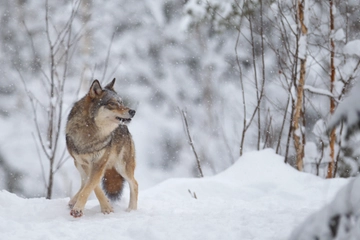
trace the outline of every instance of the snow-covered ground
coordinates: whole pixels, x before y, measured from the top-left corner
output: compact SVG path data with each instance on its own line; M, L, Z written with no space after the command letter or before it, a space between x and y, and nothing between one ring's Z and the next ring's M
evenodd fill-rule
M115 204L114 213L103 215L100 211L98 202L95 198L88 201L82 218L75 219L70 216L67 206L68 198L62 199L47 200L42 198L24 199L5 191L0 191L0 239L128 239L180 239L227 239L246 240L287 239L294 228L301 224L306 217L332 200L335 194L349 180L341 179L325 180L306 173L302 173L283 163L283 158L275 154L273 150L268 149L258 152L251 152L244 155L231 167L218 175L201 179L173 179L167 180L153 187L139 191L139 210L129 213L125 211L129 200L128 191L125 191L121 201ZM197 200L189 192L196 194Z

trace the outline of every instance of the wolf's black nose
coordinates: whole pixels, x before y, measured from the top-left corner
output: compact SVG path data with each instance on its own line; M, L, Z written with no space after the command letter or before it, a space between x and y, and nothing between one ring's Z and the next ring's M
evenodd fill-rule
M131 116L132 117L135 115L136 111L131 109L130 108L129 113Z

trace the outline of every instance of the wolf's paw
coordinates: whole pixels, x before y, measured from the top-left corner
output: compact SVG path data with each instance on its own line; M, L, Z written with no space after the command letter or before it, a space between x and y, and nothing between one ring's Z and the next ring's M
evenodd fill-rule
M70 215L74 217L75 218L82 217L83 215L83 214L82 210L79 210L73 209L70 211Z
M130 200L129 205L126 211L129 212L135 210L137 210L137 201L131 201Z
M138 209L135 207L128 207L126 210L126 212L130 212L133 211Z
M107 205L109 206L101 206L101 212L104 214L111 214L109 213L113 212L113 207L112 209L111 205Z

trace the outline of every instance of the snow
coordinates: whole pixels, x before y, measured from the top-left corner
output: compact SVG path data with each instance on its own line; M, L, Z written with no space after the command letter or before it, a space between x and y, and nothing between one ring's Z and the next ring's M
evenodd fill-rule
M341 121L345 121L347 127L346 132L346 137L348 138L354 131L355 130L359 128L359 124L358 124L360 120L359 118L360 108L359 104L358 104L360 100L360 95L356 93L360 92L360 83L357 83L353 88L348 96L339 104L334 113L331 117L328 123L328 129L331 129L330 130L340 123Z
M41 198L24 199L5 191L0 191L0 239L128 239L237 239L248 240L287 239L293 229L299 225L308 215L319 209L331 200L338 189L349 181L342 179L325 180L310 174L299 172L285 163L283 157L277 155L270 148L265 150L247 153L237 160L233 166L214 176L200 179L182 178L167 180L151 188L139 192L139 209L129 213L125 211L129 198L128 188L124 193L122 201L114 204L114 213L107 215L100 213L99 205L96 199L89 200L85 208L83 217L79 219L72 218L67 207L68 198L49 200ZM192 196L195 192L197 199Z
M323 95L331 97L334 97L334 95L329 91L328 90L315 87L308 85L304 85L304 90L307 90L312 93L316 94Z
M334 35L334 39L337 41L345 41L346 36L343 29L339 28L341 29L338 29Z
M305 149L306 162L310 162L312 163L316 162L318 154L317 147L315 143L313 142L306 142L304 151Z
M360 40L358 39L356 40L354 40L349 42L345 45L343 50L344 54L353 55L358 55L356 56L360 57L360 47L359 49L360 44Z

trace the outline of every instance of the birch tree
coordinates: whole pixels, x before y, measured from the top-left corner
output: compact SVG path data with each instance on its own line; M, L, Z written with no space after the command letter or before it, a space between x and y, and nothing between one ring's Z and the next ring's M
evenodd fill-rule
M307 44L307 28L305 18L305 0L298 0L297 5L297 30L300 37L299 40L299 48L298 57L300 60L300 72L299 79L295 85L297 92L294 115L293 120L294 130L293 134L294 144L296 152L296 164L299 171L303 171L304 144L305 145L304 120L304 89L306 72Z
M333 37L334 31L334 19L333 10L334 4L333 0L329 0L330 7L329 11L330 15L330 93L335 94L334 90L335 76L335 65L334 61L335 55L335 46ZM334 164L335 160L335 141L336 139L335 128L331 130L330 137L330 161L328 165L327 176L325 177L329 178L333 177ZM333 114L335 109L335 100L332 96L332 98L330 98L330 113Z

